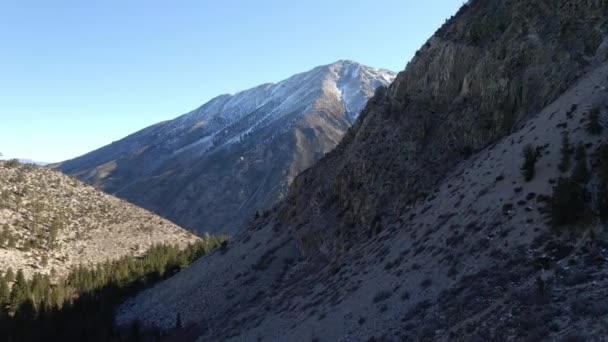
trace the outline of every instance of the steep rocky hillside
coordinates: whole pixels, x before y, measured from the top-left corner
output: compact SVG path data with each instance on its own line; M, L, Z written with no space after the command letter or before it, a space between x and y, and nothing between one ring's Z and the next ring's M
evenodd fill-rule
M64 275L79 265L89 266L108 260L114 260L126 255L141 255L151 246L158 243L184 246L199 239L181 228L149 212L106 194L73 178L64 175L59 172L43 167L4 160L0 164L0 270L4 271L10 267L14 270L22 269L27 276L37 272L49 274L53 268L58 276Z
M135 297L120 308L117 323L124 324L139 319L145 326L174 327L177 312L187 324L175 337L204 341L221 340L412 341L529 340L572 341L599 340L608 333L603 321L608 313L606 271L608 237L603 220L608 199L607 111L608 103L608 2L592 0L478 0L469 2L427 42L386 91L378 92L336 149L295 179L287 198L266 217L259 218L233 240L224 254L215 254L196 263L191 269Z
M232 95L219 96L197 109L174 120L157 124L88 154L56 166L62 171L76 176L109 192L152 211L197 233L208 232L235 233L258 212L269 208L285 195L294 177L336 146L377 87L389 85L395 75L388 71L375 69L349 61L339 61L289 78L276 84L266 84Z

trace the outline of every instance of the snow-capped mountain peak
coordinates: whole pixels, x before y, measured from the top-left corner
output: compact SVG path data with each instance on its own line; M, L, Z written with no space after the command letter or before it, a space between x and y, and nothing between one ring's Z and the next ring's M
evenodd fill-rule
M318 67L306 72L298 74L276 83L268 83L230 95L219 96L199 108L176 119L171 124L171 136L166 141L173 141L180 136L180 132L194 127L200 130L199 138L187 145L173 150L177 153L189 152L204 153L238 141L245 135L265 127L286 115L297 113L302 114L313 105L317 98L326 94L333 94L340 100L350 122L354 121L377 87L389 85L396 75L386 70L371 68L355 62L342 60L331 64ZM246 126L241 125L241 130L231 129L238 123L242 123L245 118L250 124ZM227 129L226 134L217 134ZM190 151L191 146L197 151Z

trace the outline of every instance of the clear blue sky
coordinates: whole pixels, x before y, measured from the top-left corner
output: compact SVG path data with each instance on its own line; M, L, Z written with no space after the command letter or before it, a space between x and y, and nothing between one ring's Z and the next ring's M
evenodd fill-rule
M297 1L277 0L194 0L190 1L124 0L36 0L0 0L0 151L8 158L18 157L52 162L72 158L116 140L151 124L176 117L197 107L219 94L236 92L266 82L275 82L318 65L330 63L340 59L350 59L372 66L401 71L418 48L449 17L457 11L463 0L312 0Z

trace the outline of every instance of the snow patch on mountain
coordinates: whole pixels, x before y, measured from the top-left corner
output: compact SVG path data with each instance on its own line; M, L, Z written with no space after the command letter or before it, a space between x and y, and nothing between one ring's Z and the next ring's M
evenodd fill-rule
M333 64L317 67L307 72L298 74L277 83L268 83L230 95L223 95L215 98L197 109L174 120L166 132L174 137L165 139L169 144L173 141L177 141L182 132L195 129L200 131L200 138L184 147L176 148L174 153L192 152L196 146L196 153L204 153L239 142L247 135L256 131L287 115L307 112L313 105L316 99L324 92L334 95L343 105L350 120L354 121L378 86L388 86L396 74L386 70L371 68L352 61L339 61ZM252 115L256 115L256 120L245 125L240 125L239 129L223 131L245 121Z

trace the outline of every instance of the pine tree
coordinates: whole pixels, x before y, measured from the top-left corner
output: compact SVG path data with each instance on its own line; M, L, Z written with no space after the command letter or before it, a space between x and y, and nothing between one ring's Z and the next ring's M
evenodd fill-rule
M542 295L544 295L546 292L546 284L544 280L543 280L541 276L538 276L536 280L536 284L538 293Z
M3 247L7 245L8 243L9 234L10 234L7 226L4 226L2 229L1 233L0 231L0 247Z
M5 281L6 279L7 283L11 283L14 282L15 278L15 275L13 269L10 267L9 267L6 272L5 277Z
M4 276L0 276L0 311L8 304L10 296L10 290L7 282Z
M10 308L13 313L17 311L22 304L30 297L30 291L28 283L25 278L22 270L19 269L16 276L14 284L13 284L9 300L9 304Z
M15 248L16 246L16 239L14 235L10 234L8 238L7 245L8 248Z
M535 172L535 166L538 159L540 155L539 151L529 144L523 148L524 162L522 169L523 175L526 182L530 181L534 178Z
M551 215L551 223L555 226L559 226L575 222L584 217L587 213L587 200L588 194L583 186L569 178L560 178L553 190L553 194L549 202L549 206Z
M64 282L60 282L52 288L49 295L50 297L47 304L49 308L56 309L62 309L63 306L66 299L66 290Z
M43 254L41 257L41 258L40 262L43 267L49 266L48 265L48 256L47 254Z
M600 119L601 113L598 107L592 109L589 115L589 121L586 128L587 132L592 135L599 135L602 133L603 129L601 122L601 117Z
M57 219L55 219L51 225L49 232L49 237L48 241L49 247L50 249L54 249L56 246L56 242L59 231L61 231L62 227L62 226L61 222Z
M590 176L590 172L587 163L587 157L586 150L585 146L581 143L579 143L576 148L575 152L575 156L576 164L573 170L572 176L572 180L580 184L585 185L589 182Z
M184 327L183 324L181 316L181 313L177 313L175 328L178 329L182 329Z
M39 308L44 301L47 290L50 286L50 280L47 276L37 273L32 277L30 289L31 293L31 297L36 308Z
M598 150L598 155L600 164L599 167L599 177L601 182L607 184L608 186L608 144L603 144Z
M570 169L571 163L572 147L569 139L569 135L565 134L562 139L561 154L561 160L559 165L558 166L559 170L563 173L567 172Z
M599 186L599 198L598 209L600 216L603 220L608 220L608 145L602 145L599 149L599 154L598 152L600 162L598 175L600 183Z
M14 336L19 338L19 340L27 341L36 339L35 336L40 333L36 329L32 329L32 323L35 322L36 317L36 313L34 305L31 299L27 298L16 308L15 307L12 319L14 324L13 325L13 332Z

